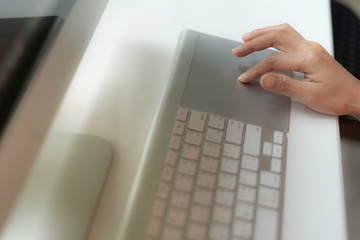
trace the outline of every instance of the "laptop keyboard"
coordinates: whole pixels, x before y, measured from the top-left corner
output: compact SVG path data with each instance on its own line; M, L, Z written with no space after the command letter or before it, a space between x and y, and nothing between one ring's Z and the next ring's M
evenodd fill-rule
M157 192L157 196L153 204L152 216L148 225L146 239L178 240L182 239L201 240L205 239L220 240L242 240L246 239L263 240L275 240L280 238L280 227L282 211L283 191L285 143L282 132L207 113L180 107L178 113Z

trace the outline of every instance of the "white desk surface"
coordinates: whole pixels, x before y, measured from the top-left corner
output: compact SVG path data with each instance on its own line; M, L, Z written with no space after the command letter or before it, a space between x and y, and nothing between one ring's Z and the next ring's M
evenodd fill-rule
M63 102L53 126L53 130L97 135L107 140L113 146L114 158L97 212L88 239L115 239L116 234L128 195L157 104L164 89L168 70L180 31L187 28L240 41L242 34L257 28L287 22L300 32L307 39L319 42L332 53L332 42L330 4L328 0L286 0L253 0L224 0L220 1L198 0L164 1L126 0L120 1L110 0L107 7L74 79ZM338 125L335 117L327 116L314 112L296 101L292 101L286 173L285 201L282 236L283 240L346 239L344 219Z

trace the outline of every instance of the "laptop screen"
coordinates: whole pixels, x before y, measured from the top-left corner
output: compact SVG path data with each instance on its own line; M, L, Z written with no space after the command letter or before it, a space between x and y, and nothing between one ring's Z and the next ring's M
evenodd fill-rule
M41 56L47 46L52 34L60 25L61 21L59 17L31 17L29 18L18 18L0 19L0 105L0 134L2 133L14 110L22 94L30 82L31 77L40 61Z

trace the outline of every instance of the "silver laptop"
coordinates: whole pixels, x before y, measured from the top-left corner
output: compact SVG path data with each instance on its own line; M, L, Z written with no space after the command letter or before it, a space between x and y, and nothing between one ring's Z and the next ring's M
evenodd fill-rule
M211 239L215 240L238 239L273 240L280 239L282 217L286 148L286 132L289 126L290 98L264 91L259 84L259 80L245 85L238 82L237 78L240 74L273 51L267 50L253 54L244 58L235 58L230 50L240 43L188 30L181 34L170 75L167 89L158 108L152 128L126 209L124 224L121 228L119 239L145 239L149 240L162 239L170 240L191 239Z

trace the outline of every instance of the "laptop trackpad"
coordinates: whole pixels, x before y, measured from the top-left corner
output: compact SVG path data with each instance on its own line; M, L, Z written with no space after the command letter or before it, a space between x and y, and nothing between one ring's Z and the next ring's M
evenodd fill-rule
M247 84L240 83L237 78L240 74L273 51L268 50L254 53L244 58L238 58L233 55L231 49L239 45L237 42L203 34L200 34L194 55L181 105L191 108L209 112L235 119L277 129L284 131L288 131L289 122L290 98L263 90L260 86L258 78L255 82ZM290 76L290 72L285 73Z

